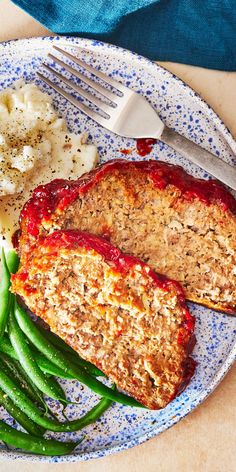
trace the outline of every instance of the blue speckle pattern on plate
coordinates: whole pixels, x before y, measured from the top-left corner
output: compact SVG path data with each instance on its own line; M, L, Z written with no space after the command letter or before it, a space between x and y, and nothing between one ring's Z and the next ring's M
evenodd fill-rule
M34 81L44 90L52 96L54 104L59 111L67 120L69 127L76 132L85 131L89 132L89 139L98 146L102 162L114 158L124 158L120 150L126 148L133 149L129 159L140 159L135 150L135 141L116 136L100 127L76 109L37 78L36 72L41 69L41 63L47 59L47 54L52 51L53 44L68 45L81 48L78 53L81 58L121 81L146 97L157 111L165 123L196 142L231 164L235 164L236 144L229 132L221 121L205 102L186 85L167 71L142 57L117 47L96 41L76 38L45 37L14 41L0 44L1 61L0 68L0 89L10 86L14 81L23 77L27 82ZM85 429L86 439L78 446L73 454L61 457L36 456L16 450L9 450L2 444L0 451L0 458L33 461L64 462L97 458L135 446L157 435L172 426L189 413L208 396L222 379L236 358L236 318L224 315L190 303L191 312L196 316L196 329L197 343L193 355L198 363L196 373L187 389L165 409L160 411L150 411L126 407L116 404L98 421ZM97 400L96 396L75 381L62 381L70 400L80 401L80 406L67 406L67 414L70 419L75 418L88 410ZM183 166L188 172L197 177L209 178L209 175L189 162L163 143L159 142L154 146L151 154L147 158L159 159ZM49 434L47 436L73 440L82 437L81 432L68 434ZM1 417L13 424L13 422L1 409ZM52 402L51 406L57 408L56 404Z

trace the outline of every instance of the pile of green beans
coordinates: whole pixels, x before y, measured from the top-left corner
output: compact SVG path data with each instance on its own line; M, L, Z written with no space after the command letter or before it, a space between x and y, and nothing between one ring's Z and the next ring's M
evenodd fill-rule
M96 377L105 376L97 367L81 358L76 352L61 339L52 333L36 325L25 311L18 303L15 297L10 291L10 275L18 270L19 260L14 250L6 255L2 251L2 275L0 285L0 403L17 422L22 426L26 433L22 433L0 421L0 439L8 444L34 453L48 455L59 455L69 453L79 444L74 442L65 443L41 438L46 430L58 432L68 432L77 431L94 422L109 408L113 401L132 406L142 406L136 400L101 383ZM59 422L44 400L45 395L64 404L69 403L62 388L55 377L79 380L102 398L92 409L81 418L71 421Z

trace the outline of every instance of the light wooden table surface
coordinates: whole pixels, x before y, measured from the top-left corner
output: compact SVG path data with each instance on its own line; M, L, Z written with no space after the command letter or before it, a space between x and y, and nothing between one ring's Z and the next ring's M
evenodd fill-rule
M57 471L104 472L231 472L236 472L236 366L234 366L217 389L205 402L186 418L172 428L146 443L127 451L101 459L81 463L63 464L37 464L21 462L0 462L0 472L11 472L17 466L17 472L53 472ZM236 73L213 71L195 67L171 63L162 63L162 65L180 77L202 96L220 116L236 138ZM0 0L0 41L16 38L44 35L49 33L43 27L7 0Z

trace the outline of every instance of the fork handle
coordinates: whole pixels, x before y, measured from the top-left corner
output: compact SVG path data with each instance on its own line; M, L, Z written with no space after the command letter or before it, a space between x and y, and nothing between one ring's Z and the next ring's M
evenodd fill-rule
M162 141L171 147L178 152L184 157L196 164L216 178L236 191L236 168L228 164L219 158L188 139L165 126L160 139Z

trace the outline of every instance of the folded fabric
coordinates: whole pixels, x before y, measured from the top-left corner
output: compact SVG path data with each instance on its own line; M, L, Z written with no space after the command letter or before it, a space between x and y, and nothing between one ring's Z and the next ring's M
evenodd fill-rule
M103 40L132 50L155 60L179 62L211 68L231 71L236 69L236 56L235 52L236 40L236 15L235 0L115 0L40 0L36 1L28 0L14 0L15 3L52 31L61 34L75 35Z

